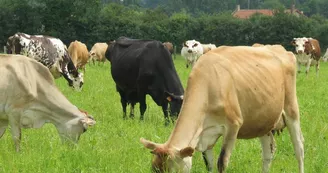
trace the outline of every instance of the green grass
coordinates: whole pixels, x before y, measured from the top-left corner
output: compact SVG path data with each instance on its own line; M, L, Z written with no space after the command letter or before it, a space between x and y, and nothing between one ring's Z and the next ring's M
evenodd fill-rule
M105 66L86 66L85 84L82 92L75 92L68 88L66 82L63 78L56 80L57 85L68 99L74 104L87 111L95 117L97 124L82 135L79 144L73 147L62 145L54 125L48 124L40 129L24 129L22 135L21 152L16 154L9 130L5 134L0 141L0 173L50 173L55 172L64 173L129 173L150 172L151 153L140 144L139 138L143 137L158 142L166 142L174 125L165 127L162 110L147 96L148 108L143 122L139 122L139 109L137 105L135 119L123 120L119 95L115 89L115 85L111 77L109 64L107 61ZM308 79L303 72L298 76L297 87L301 116L301 125L305 141L305 173L328 173L328 167L328 63L321 63L320 78L315 78L315 71L312 66ZM238 140L234 149L227 172L233 173L246 173L261 172L261 147L258 139ZM298 172L297 163L287 129L282 134L275 137L277 144L277 150L271 168L271 173L289 173ZM184 61L180 57L174 61L184 87L190 70L185 68ZM206 172L200 152L194 155L192 173ZM215 155L217 159L221 144L221 138L215 148Z

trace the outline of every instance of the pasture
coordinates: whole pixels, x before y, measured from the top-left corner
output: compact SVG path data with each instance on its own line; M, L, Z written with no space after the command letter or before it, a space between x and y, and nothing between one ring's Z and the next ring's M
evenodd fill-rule
M0 140L0 172L7 173L42 173L49 172L72 173L146 173L150 172L151 153L138 141L140 137L161 143L166 142L174 125L164 127L164 117L160 107L155 104L150 97L147 97L147 109L144 122L139 122L139 105L137 104L135 111L135 119L123 120L120 99L110 74L110 66L108 60L104 66L86 65L85 84L82 92L75 92L69 87L63 78L56 80L58 87L71 102L80 108L89 112L96 119L97 124L82 135L79 144L75 146L62 145L54 125L47 124L40 129L22 129L21 153L16 153L9 129ZM305 78L304 67L297 78L297 93L301 116L301 125L305 141L305 172L328 173L328 63L321 63L319 79L315 75L315 69L311 66L309 77ZM260 172L262 163L261 158L261 147L258 139L250 140L237 140L227 172L232 173L247 173ZM287 129L279 136L275 136L277 148L270 170L271 173L289 173L298 172L297 163ZM179 55L174 62L180 78L185 88L190 68L186 70L184 61ZM194 153L192 173L206 172L201 153ZM215 158L218 158L221 142L221 138L215 146Z

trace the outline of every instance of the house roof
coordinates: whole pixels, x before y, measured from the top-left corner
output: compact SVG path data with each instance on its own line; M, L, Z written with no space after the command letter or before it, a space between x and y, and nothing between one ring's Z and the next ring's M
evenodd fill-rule
M275 10L267 9L240 9L240 6L238 5L236 10L232 13L234 17L239 17L237 18L245 19L249 18L253 15L257 13L262 14L268 16L273 16L275 12ZM283 12L293 14L297 16L305 16L302 11L299 10L293 7L293 10L289 9L287 9Z
M269 16L273 16L273 10L265 9L251 9L247 10L239 10L234 12L233 15L234 17L243 18L241 19L246 19L257 13L258 13Z

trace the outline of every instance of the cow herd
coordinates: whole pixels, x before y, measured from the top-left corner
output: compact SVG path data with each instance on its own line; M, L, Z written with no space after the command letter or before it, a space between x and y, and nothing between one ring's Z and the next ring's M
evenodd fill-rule
M221 46L217 47L213 44L202 44L195 40L184 41L180 54L186 59L186 68L191 67L186 89L183 88L172 58L174 48L172 43L164 43L154 40L134 39L122 37L107 43L96 43L89 52L85 44L78 41L72 42L68 48L59 39L47 36L17 33L7 39L7 54L0 55L0 71L3 77L0 86L1 111L0 116L0 138L4 133L7 127L11 126L11 134L18 152L20 148L21 128L39 128L45 123L54 123L62 140L77 142L81 134L97 122L86 112L81 110L68 101L55 85L54 79L63 76L74 89L81 90L84 83L82 74L77 69L85 69L86 63L104 62L108 60L111 65L111 74L119 94L122 106L123 118L134 118L134 107L138 102L140 107L140 119L143 120L146 109L146 95L150 95L156 104L161 107L165 118L165 125L172 121L176 124L168 140L162 144L157 143L141 138L140 142L153 153L152 169L156 172L190 172L192 163L192 157L195 150L202 152L206 168L210 173L213 169L213 147L219 138L223 138L220 155L217 164L218 172L225 172L232 150L237 139L259 138L262 146L262 172L268 173L275 149L274 132L287 127L292 141L300 173L304 173L304 141L300 125L300 117L296 91L296 76L300 69L300 63L293 53L286 50L282 45L269 45L255 44L251 46ZM307 74L312 60L316 60L316 71L319 72L320 46L316 39L303 37L293 39L291 44L295 46L296 54L309 54ZM127 115L127 106L130 106L130 111Z

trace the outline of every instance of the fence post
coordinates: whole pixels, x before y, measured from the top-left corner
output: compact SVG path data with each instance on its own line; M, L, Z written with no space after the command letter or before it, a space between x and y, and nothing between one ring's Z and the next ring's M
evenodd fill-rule
M7 53L7 49L5 45L3 48L5 55Z

